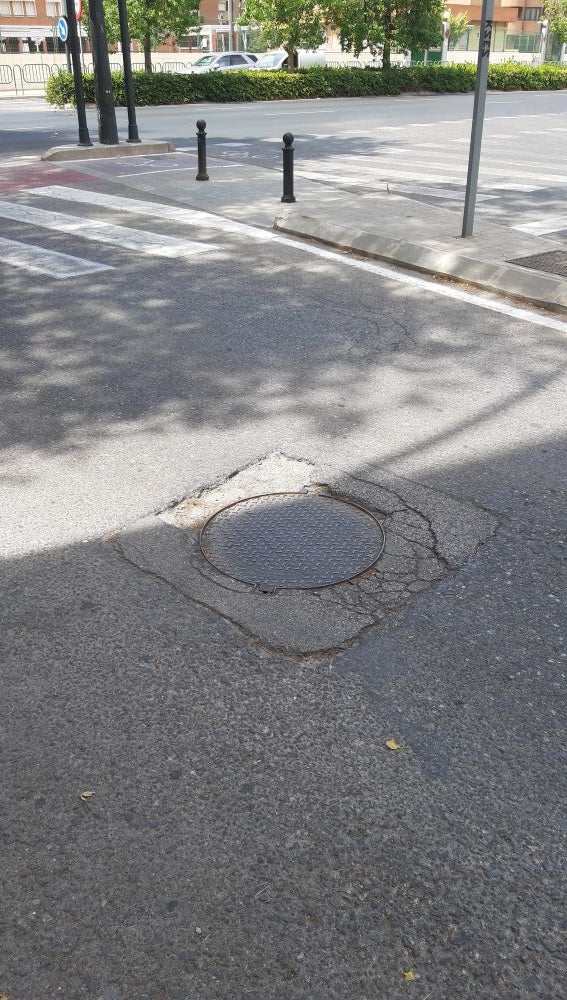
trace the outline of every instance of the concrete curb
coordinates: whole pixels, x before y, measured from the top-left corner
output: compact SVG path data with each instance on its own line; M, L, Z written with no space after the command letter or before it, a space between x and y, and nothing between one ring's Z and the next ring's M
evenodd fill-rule
M273 225L276 230L292 235L307 237L343 249L349 249L390 262L404 265L417 270L466 282L481 288L523 300L559 312L567 312L567 283L564 279L509 263L469 256L465 253L440 251L427 246L340 225L291 212L276 218Z
M41 161L67 161L143 155L150 155L175 152L175 147L168 141L143 141L142 142L129 144L125 142L111 145L106 145L95 143L92 147L84 146L59 146L51 148L41 155Z

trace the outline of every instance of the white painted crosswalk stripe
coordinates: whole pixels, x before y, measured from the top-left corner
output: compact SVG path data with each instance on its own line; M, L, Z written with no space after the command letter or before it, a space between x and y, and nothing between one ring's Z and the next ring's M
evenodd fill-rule
M433 197L462 202L465 195L465 187L459 190L444 188L436 188L418 184L407 184L389 183L389 190L395 193L420 195L429 197ZM498 195L477 193L477 201L480 202L490 200L498 197Z
M42 274L57 279L64 279L113 269L108 265L89 261L73 256L8 239L0 238L0 262L26 270L30 272Z
M256 239L274 240L274 234L266 230L262 230L200 210L164 205L132 198L117 196L85 189L69 188L57 185L29 189L28 193L34 196L43 196L75 203L88 205L167 220L182 225L199 226L240 235L247 235Z
M77 237L113 245L125 249L134 250L140 253L172 258L191 256L220 249L217 245L201 243L114 225L103 221L87 219L62 213L47 211L38 208L11 202L0 202L0 217L22 223L72 235Z
M544 235L567 230L567 215L561 216L549 217L544 220L538 222L534 222L516 225L512 228L536 235Z

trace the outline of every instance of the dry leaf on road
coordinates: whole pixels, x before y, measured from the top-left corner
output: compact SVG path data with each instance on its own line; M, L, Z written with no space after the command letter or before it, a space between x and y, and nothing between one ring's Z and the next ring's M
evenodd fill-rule
M80 797L82 801L86 801L95 795L94 791L86 790L80 794ZM0 1000L2 1000L1 996Z
M420 978L418 974L416 974L413 970L409 970L403 973L403 977L405 981L410 982L418 980Z
M402 750L402 745L398 743L395 739L391 739L386 741L385 746L390 750Z

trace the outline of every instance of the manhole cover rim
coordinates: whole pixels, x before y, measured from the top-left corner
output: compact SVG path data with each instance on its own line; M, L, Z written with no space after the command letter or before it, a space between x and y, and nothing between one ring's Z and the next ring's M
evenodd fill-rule
M208 564L218 573L234 581L250 587L261 592L275 592L281 590L321 590L356 579L373 568L383 554L386 543L385 531L379 519L371 510L352 500L322 491L305 488L298 490L288 490L252 495L235 500L213 512L204 523L199 531L198 542L200 553ZM205 533L215 518L237 506L253 501L285 497L316 497L332 501L353 508L372 521L379 533L380 541L377 551L367 563L355 572L329 582L316 584L282 584L272 587L265 586L253 581L239 577L219 567L205 552Z

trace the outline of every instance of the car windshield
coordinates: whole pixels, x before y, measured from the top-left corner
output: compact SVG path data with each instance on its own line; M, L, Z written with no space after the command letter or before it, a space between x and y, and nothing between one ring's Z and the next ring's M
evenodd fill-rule
M209 65L213 62L216 57L213 55L206 55L197 60L194 64L196 66L204 66Z
M256 63L257 67L273 68L279 64L282 58L282 53L272 53L263 55Z

